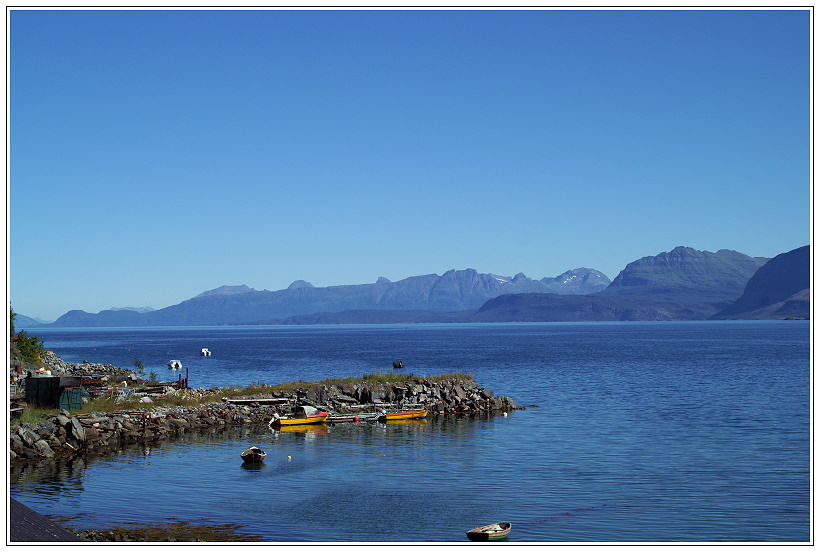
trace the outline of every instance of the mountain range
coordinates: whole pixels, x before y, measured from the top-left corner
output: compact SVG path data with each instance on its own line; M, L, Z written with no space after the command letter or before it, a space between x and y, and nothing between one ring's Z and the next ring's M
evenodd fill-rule
M375 283L317 288L303 280L294 281L286 290L259 291L244 285L222 286L163 309L110 309L93 314L78 310L69 311L48 327L178 326L183 325L468 322L612 320L696 320L714 318L756 318L809 317L809 245L769 260L728 250L713 253L685 247L633 261L612 281L596 269L582 268L571 270L557 277L533 280L520 273L511 278L469 270L451 270L441 275L413 276L396 282L380 277Z

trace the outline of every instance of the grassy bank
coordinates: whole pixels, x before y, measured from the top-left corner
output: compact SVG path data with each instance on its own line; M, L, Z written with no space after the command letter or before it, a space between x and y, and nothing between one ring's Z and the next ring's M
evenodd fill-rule
M128 410L149 409L155 406L173 407L178 406L198 406L204 404L222 402L223 398L227 399L245 397L264 396L268 397L275 392L291 392L301 389L336 386L341 387L352 386L363 382L378 384L406 384L422 379L433 382L452 380L464 381L474 379L471 374L457 372L435 376L418 376L411 373L364 374L359 378L352 377L344 378L330 378L316 382L299 381L272 385L261 383L254 383L246 387L229 387L206 390L196 389L181 390L175 395L152 397L153 403L140 403L139 399L117 400L110 397L101 397L84 402L81 411L72 411L73 415L95 412L112 412ZM23 423L35 424L47 417L57 415L59 408L41 408L28 406L19 417L12 421L12 425Z

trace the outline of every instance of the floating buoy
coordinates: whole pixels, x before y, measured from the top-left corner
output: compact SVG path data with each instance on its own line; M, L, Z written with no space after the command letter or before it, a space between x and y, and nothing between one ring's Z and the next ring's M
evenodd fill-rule
M358 416L354 416L354 423L357 424L359 423L359 420Z
M504 412L503 415L505 418L507 416L507 412Z
M287 457L289 462L291 460L291 456L290 455Z

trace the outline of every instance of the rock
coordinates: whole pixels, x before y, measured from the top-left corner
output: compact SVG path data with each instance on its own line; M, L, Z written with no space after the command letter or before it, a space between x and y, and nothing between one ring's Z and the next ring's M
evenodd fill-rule
M54 452L46 441L41 439L34 443L34 447L40 455L45 457L50 458L54 456Z
M95 442L99 440L99 433L96 428L92 427L84 427L85 433L85 438L86 442Z
M358 403L358 400L355 398L346 394L340 393L338 393L338 394L334 396L334 400L342 402L351 404Z
M141 403L153 403L153 401L150 397L146 396L144 396L138 401Z
M80 421L75 417L71 417L71 432L70 434L72 438L82 443L86 439L85 428L81 425Z
M41 438L33 431L30 428L21 426L18 430L18 434L21 439L26 446L32 447L36 441Z

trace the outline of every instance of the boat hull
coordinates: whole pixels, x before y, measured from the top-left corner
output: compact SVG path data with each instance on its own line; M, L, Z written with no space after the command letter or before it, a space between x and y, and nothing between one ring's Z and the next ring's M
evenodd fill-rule
M500 522L502 523L493 524L477 528L467 532L466 534L469 540L479 542L483 542L500 540L505 538L509 535L511 528L511 524L507 522Z
M266 456L266 453L260 449L256 448L252 448L242 452L241 457L245 463L258 463L263 461Z
M330 414L325 412L317 415L309 416L302 418L278 418L271 420L270 425L275 426L287 426L304 425L325 423L325 422Z
M384 416L385 420L386 421L409 420L426 418L428 412L425 408L421 410L405 411L393 413L389 413Z

